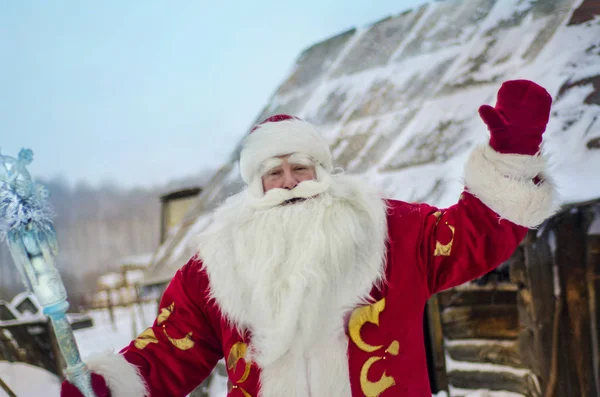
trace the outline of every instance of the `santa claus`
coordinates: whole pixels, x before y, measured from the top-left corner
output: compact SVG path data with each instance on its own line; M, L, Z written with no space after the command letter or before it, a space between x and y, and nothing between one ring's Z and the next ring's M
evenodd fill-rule
M93 374L93 387L99 397L185 396L209 375L219 360L225 358L232 397L431 396L427 372L422 316L427 299L438 292L484 275L510 257L529 229L538 225L555 211L553 184L543 175L546 164L539 150L549 117L551 97L542 87L525 80L504 82L499 92L496 107L482 106L479 113L491 132L490 144L474 149L467 163L464 176L465 188L456 205L442 210L428 205L382 199L363 182L333 170L329 147L311 124L285 114L269 118L249 134L241 151L240 170L248 188L227 200L214 214L214 220L208 229L196 237L197 254L177 272L164 294L156 322L118 354L100 356L87 361ZM73 386L64 382L62 396L81 396Z

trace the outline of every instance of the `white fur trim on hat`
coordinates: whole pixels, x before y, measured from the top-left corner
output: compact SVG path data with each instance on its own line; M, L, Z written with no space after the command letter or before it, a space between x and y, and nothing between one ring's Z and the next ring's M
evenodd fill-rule
M269 122L261 125L246 138L240 156L240 170L242 178L249 185L258 172L262 163L269 158L295 153L302 153L308 155L330 172L333 168L331 155L328 144L319 134L314 126L308 122L297 119L291 119L275 122Z
M104 378L111 393L111 397L145 397L149 395L146 384L137 367L126 360L123 355L112 353L105 353L91 356L86 362L91 371L100 375Z
M488 144L474 149L465 167L465 185L469 192L478 198L501 217L521 226L530 227L537 227L546 219L553 215L558 209L555 185L542 173L546 168L546 162L542 155L501 154L495 151ZM532 180L539 175L543 181L537 184Z

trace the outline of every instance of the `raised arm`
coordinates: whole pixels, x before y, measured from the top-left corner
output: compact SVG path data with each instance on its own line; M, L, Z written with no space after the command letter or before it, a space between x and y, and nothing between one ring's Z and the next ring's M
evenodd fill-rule
M489 144L475 149L468 160L465 170L465 191L456 205L443 210L424 205L420 207L423 230L420 257L426 270L430 294L455 286L481 276L508 259L526 234L528 228L536 227L556 211L554 186L545 176L546 162L540 152L540 144L550 115L551 97L542 87L529 81L518 80L504 83L500 89L495 107L484 105L479 111L491 134Z

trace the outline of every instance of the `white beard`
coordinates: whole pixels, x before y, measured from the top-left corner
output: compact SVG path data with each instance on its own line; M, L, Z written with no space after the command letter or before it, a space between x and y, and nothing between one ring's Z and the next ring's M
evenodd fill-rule
M325 338L341 338L344 333L344 317L352 308L369 301L369 294L375 284L383 280L387 231L385 202L372 192L365 190L365 185L348 176L327 176L326 180L319 182L302 182L290 196L311 197L306 191L323 192L311 198L288 205L271 205L290 199L289 195L280 191L259 199L245 191L232 197L215 212L213 224L196 239L198 253L210 278L211 294L227 319L242 332L248 331L252 334L250 346L251 359L262 367L268 366L286 354L292 346L306 350Z

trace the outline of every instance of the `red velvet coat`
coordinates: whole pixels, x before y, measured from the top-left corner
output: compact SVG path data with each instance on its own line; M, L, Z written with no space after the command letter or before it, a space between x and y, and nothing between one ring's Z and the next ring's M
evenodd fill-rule
M411 204L390 200L388 215L389 239L387 257L385 287L372 289L373 305L355 308L347 317L348 351L348 365L353 396L394 396L431 397L427 372L422 322L425 303L435 293L473 279L493 269L509 257L526 234L527 228L499 219L498 215L470 193L464 192L456 205L442 210L423 204ZM228 395L232 397L259 396L260 369L244 359L250 337L243 338L222 315L216 302L207 300L210 282L199 261L193 258L175 276L163 296L160 314L153 325L121 352L125 359L139 368L152 396L185 396L207 377L221 358L225 357L230 381L234 386Z

